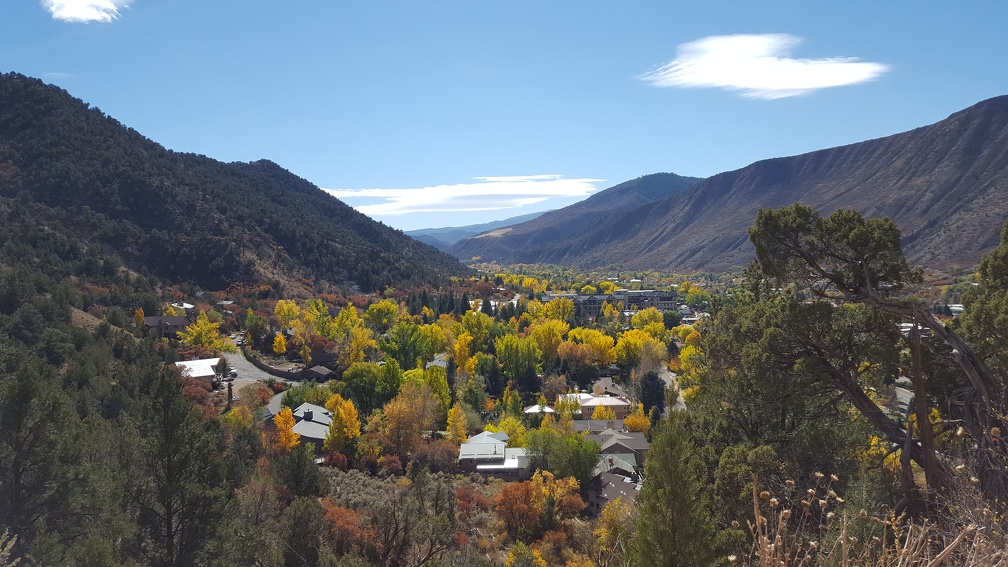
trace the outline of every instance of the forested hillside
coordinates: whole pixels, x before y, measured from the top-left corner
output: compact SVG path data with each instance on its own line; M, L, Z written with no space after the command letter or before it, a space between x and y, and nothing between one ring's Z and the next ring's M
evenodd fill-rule
M225 164L199 155L176 153L161 146L60 89L15 73L0 76L0 197L15 199L18 207L34 203L41 206L27 208L40 225L60 225L109 253L118 254L128 267L174 281L190 281L214 290L235 283L303 279L308 285L354 287L372 291L389 286L438 282L467 271L450 257L370 219L270 161Z

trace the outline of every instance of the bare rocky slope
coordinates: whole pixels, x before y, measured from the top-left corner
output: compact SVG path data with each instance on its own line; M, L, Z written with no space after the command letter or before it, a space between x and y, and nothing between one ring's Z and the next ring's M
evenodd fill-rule
M592 223L567 227L564 238L548 240L533 234L525 234L521 246L512 246L505 236L464 240L451 251L461 258L476 255L505 262L549 262L586 267L613 266L636 269L652 268L677 270L732 271L744 267L754 256L746 233L760 207L778 207L801 201L827 214L839 208L855 208L870 217L889 216L902 228L904 248L912 262L937 269L973 265L998 242L1001 227L1008 215L1008 95L986 100L934 124L880 139L788 157L765 160L703 180L690 189Z
M680 176L670 173L656 173L625 182L595 194L584 200L564 208L548 212L532 220L487 232L459 242L448 251L463 260L468 260L475 256L506 260L548 249L558 243L577 238L584 231L600 225L631 210L682 192L698 183L700 178Z

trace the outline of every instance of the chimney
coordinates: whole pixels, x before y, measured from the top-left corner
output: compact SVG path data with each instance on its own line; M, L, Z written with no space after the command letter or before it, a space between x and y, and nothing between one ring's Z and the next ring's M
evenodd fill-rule
M309 409L306 409L303 414L303 419L307 421L312 421L313 417L313 410Z

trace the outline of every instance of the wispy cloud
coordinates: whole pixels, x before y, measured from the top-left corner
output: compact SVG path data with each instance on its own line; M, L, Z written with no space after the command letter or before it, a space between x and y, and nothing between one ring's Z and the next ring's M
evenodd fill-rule
M857 84L875 79L889 70L889 66L881 63L863 62L851 57L833 57L817 59L800 59L787 56L801 42L800 38L785 34L765 34L761 35L743 35L711 36L679 46L676 59L639 77L658 87L683 87L722 88L739 92L747 98L776 99L806 94L825 88Z
M41 5L52 14L54 19L72 22L109 22L118 18L120 8L127 8L131 0L41 0Z
M360 212L370 216L401 215L416 213L486 211L509 209L536 204L552 198L575 197L585 197L595 192L596 184L605 180L588 178L568 179L558 175L538 175L532 176L484 177L474 178L473 182L420 188L324 189L329 193L353 206ZM361 201L368 201L368 204L354 204Z

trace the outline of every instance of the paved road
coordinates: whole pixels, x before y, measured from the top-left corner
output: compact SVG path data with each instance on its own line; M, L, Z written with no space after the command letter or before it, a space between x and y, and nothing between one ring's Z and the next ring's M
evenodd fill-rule
M663 365L659 372L659 377L663 380L667 387L672 386L678 387L677 380L677 376L666 367ZM675 406L671 409L680 410L685 410L686 406L680 390L679 392L679 396Z
M278 379L256 367L244 357L243 353L223 353L229 364L237 373L237 378L234 380L233 387L236 390L245 385L258 381L265 381L271 378Z
M258 382L264 382L272 378L278 381L284 381L296 386L299 382L286 380L272 375L260 369L247 360L242 353L224 353L224 355L230 365L237 373L237 377L233 383L232 390L236 395L242 387ZM273 415L280 412L280 403L283 393L274 395L267 406L267 410Z

